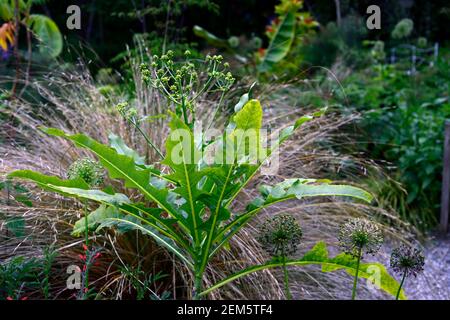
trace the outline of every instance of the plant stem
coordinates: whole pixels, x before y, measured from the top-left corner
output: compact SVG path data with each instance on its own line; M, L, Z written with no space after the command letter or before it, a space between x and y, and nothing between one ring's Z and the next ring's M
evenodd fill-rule
M15 98L16 94L17 87L19 80L20 66L20 58L18 50L20 29L20 13L19 0L15 0L14 2L14 6L15 34L14 49L15 64L16 62L15 71L15 76L12 89L11 90L11 96Z
M85 233L85 244L86 248L85 253L85 268L84 287L84 291L85 289L84 295L84 299L88 298L87 297L87 293L89 284L88 273L89 266L88 265L88 250L89 240L88 235L88 213L86 199L83 203L84 209Z
M139 125L134 121L130 121L141 134L144 138L148 144L149 145L154 149L161 158L162 160L164 157L164 155L162 153L154 144L142 130Z
M206 131L210 129L211 125L213 124L217 114L220 108L225 95L225 92L223 92L220 97L219 102L211 118L211 120L208 125L206 129Z
M27 45L27 56L28 54L27 60L27 64L25 74L25 81L24 86L21 91L19 96L22 96L26 89L29 84L30 73L31 65L32 47L31 40L31 32L29 27L25 24L24 25L26 29ZM31 7L29 7L25 14L25 21L28 21L30 16L30 11Z
M292 300L292 296L289 287L289 280L287 268L286 263L286 257L287 256L283 255L283 267L282 265L284 276L284 284L285 288L286 296L288 300Z
M194 290L193 299L195 300L199 300L201 299L200 294L202 291L202 286L203 274L201 273L197 273L197 271L195 275L194 286Z
M189 126L189 123L187 113L185 102L185 99L183 95L182 99L181 108L182 106L183 117L184 121L187 126Z
M358 280L358 277L360 264L362 249L362 247L361 246L358 250L357 264L355 276L353 285L352 294L352 300L355 300L356 296L356 292Z
M400 293L406 277L406 271L405 271L402 278L401 282L396 295L396 300L400 299L399 298Z
M171 7L170 9L171 1L172 0L169 0L167 6L167 11L165 25L164 38L163 42L163 46L162 51L164 55L166 52L166 45L168 34L169 23L170 13Z

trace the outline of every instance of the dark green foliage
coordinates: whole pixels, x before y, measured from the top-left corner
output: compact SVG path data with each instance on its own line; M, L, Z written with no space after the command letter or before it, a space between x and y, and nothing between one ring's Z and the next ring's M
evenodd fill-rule
M3 191L5 196L0 202L8 202L13 199L18 202L26 206L31 207L32 203L30 197L30 191L20 183L14 183L10 180L5 180L0 182L0 191Z
M38 279L39 273L39 261L34 258L28 259L18 256L7 262L2 262L0 265L0 299L4 300L8 298L16 300L23 298L23 294L26 289L33 288L37 288L39 285Z
M328 67L333 64L344 44L340 36L339 31L335 24L331 22L324 27L321 27L320 31L315 35L306 38L306 45L300 48L304 58L304 63L309 66L323 66Z
M0 203L10 204L15 201L20 204L28 207L32 207L32 203L30 193L30 191L20 183L14 183L10 180L5 180L0 183L0 190L1 194ZM5 216L4 218L2 212L0 212L0 218L5 219L5 224L7 231L11 232L14 237L25 237L25 220L23 216Z
M407 191L407 198L403 200L399 198L393 202L401 215L423 230L435 225L440 199L440 185L442 168L443 132L445 119L450 117L449 86L450 82L448 56L445 50L435 67L422 67L417 74L410 76L391 65L377 65L359 72L356 72L345 80L344 85L346 96L341 103L364 113L360 123L361 127L371 143L362 146L369 158L389 160L397 167L393 177L402 182ZM388 188L383 188L385 194L379 196L388 198L397 197L404 197L401 192Z
M0 300L26 300L31 292L35 292L41 290L46 300L49 296L50 285L49 280L51 268L56 254L51 247L44 249L44 256L41 258L29 258L21 256L17 256L7 261L2 261L0 264Z

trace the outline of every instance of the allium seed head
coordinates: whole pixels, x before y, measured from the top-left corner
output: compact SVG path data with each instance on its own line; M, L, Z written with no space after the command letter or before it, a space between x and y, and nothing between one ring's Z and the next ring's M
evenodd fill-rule
M339 233L339 243L341 250L348 254L355 256L358 256L359 252L374 255L381 247L383 240L383 236L378 226L369 220L358 218L354 218L341 226Z
M397 273L401 275L406 274L406 277L412 276L416 277L418 273L422 272L424 270L425 258L421 250L402 244L400 247L395 248L392 252L390 260L390 265L393 270Z
M412 20L406 18L399 21L394 28L395 29L391 32L391 36L395 39L400 39L408 37L412 32L414 27L414 24Z
M288 214L281 214L268 219L261 225L258 240L266 251L275 257L286 256L292 255L296 252L302 237L302 231L300 226L294 217Z
M228 38L228 44L231 46L229 47L235 48L239 46L240 42L239 38L235 36L230 36L232 37Z
M104 171L102 166L97 162L89 158L82 158L77 160L70 166L68 170L67 175L69 179L81 179L85 181L90 187L94 187L98 186L102 184L104 180Z

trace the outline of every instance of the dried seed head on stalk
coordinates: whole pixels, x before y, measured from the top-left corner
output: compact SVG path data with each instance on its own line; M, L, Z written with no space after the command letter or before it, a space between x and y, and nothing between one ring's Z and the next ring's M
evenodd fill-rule
M281 214L268 219L261 225L258 240L266 251L275 257L286 256L292 255L296 252L302 237L302 231L300 226L294 217L288 214Z
M361 254L365 253L374 255L380 248L383 242L383 236L381 231L376 224L368 220L360 218L354 218L343 224L340 229L339 234L339 245L341 250L356 257L361 252Z
M402 245L394 249L391 254L390 263L391 268L397 273L401 275L405 274L406 277L413 276L415 277L424 270L425 258L421 250L416 248L413 248L409 246L402 244Z

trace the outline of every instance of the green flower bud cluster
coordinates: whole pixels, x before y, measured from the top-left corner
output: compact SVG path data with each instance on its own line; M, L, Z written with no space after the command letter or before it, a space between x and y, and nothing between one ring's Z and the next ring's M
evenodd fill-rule
M116 109L126 120L131 121L135 121L138 114L136 109L129 106L130 105L126 102L123 102L116 105Z
M235 79L229 71L225 71L229 68L229 63L226 62L222 64L223 58L221 55L216 55L212 56L208 55L207 54L206 61L214 65L213 68L209 68L208 72L208 76L216 81L215 86L216 90L221 91L228 91L231 87L235 81ZM215 66L223 65L223 70L218 70Z
M167 100L175 105L175 111L180 115L183 113L184 118L188 120L187 111L190 110L193 118L195 117L195 101L200 95L218 91L223 92L228 91L235 80L231 73L226 70L230 67L228 63L223 63L223 57L219 55L207 55L203 65L190 59L191 53L188 49L184 54L184 60L178 61L174 61L174 53L170 49L167 53L160 56L153 56L151 64L147 65L143 64L140 68L143 81L161 92L167 99Z
M69 179L81 179L87 183L91 187L98 187L103 183L105 174L103 167L97 162L90 158L81 158L72 163L67 171L67 175Z

